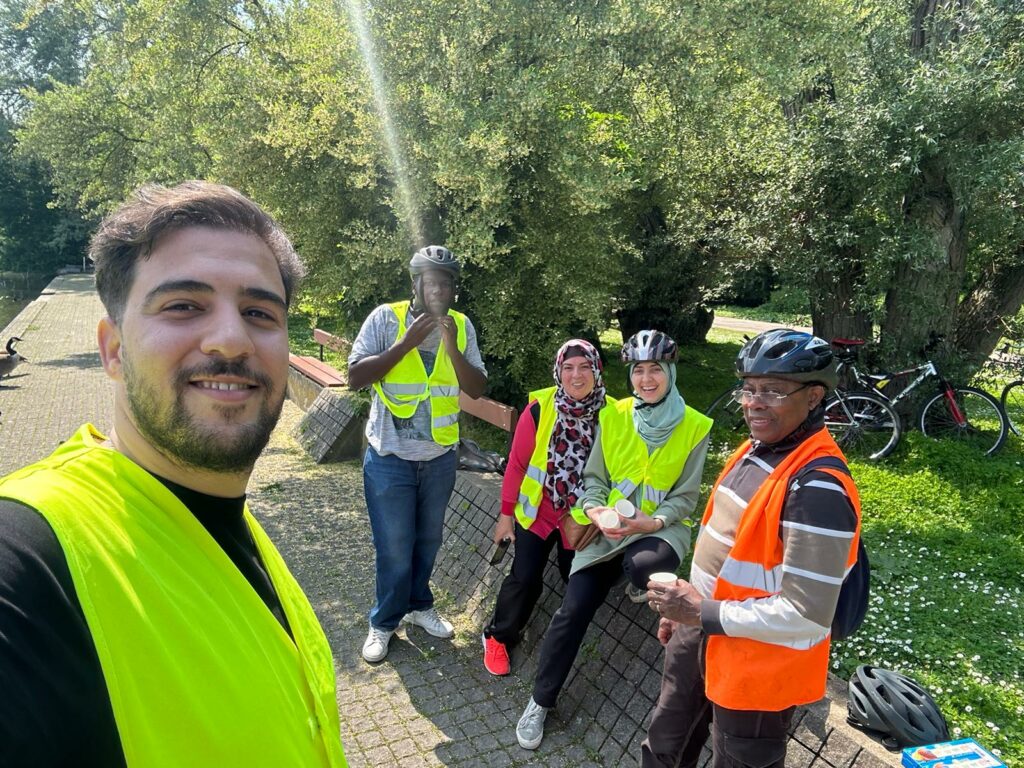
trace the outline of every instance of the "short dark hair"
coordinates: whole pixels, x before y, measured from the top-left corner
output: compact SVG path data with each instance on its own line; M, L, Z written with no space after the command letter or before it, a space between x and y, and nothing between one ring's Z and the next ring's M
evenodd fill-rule
M230 230L255 235L265 242L277 261L284 286L286 303L290 306L292 295L305 270L288 237L272 217L254 202L230 186L192 179L172 187L150 184L140 187L121 205L103 219L90 242L89 255L95 265L97 291L110 317L117 323L121 322L138 260L148 258L157 240L170 232L196 226Z

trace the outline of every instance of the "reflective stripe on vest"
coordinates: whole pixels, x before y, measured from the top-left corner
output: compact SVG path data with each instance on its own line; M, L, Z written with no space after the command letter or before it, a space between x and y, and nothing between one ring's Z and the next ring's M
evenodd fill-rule
M827 632L819 638L789 642L767 642L721 635L709 635L706 654L706 694L711 701L730 709L776 711L819 700L824 696L829 658L830 638ZM781 517L787 489L794 475L810 461L821 456L844 457L828 431L823 428L799 444L769 475L747 504L738 524L734 542L714 584L713 599L739 601L763 598L779 593L784 571L782 544L779 534ZM821 468L843 485L857 516L857 529L852 538L846 568L847 572L855 564L860 530L860 502L856 487L850 477L839 471ZM713 531L709 523L719 485L750 448L749 439L730 458L715 483L702 520L702 530Z
M556 420L556 409L554 398L557 388L551 387L529 393L528 403L537 402L540 410L539 419L536 429L535 445L521 485L515 510L516 519L524 529L528 529L537 517L547 475L547 468L549 447ZM582 509L575 508L571 511L577 522L586 525L591 522ZM605 410L615 403L614 399L606 396Z
M221 547L168 488L122 454L100 445L105 438L87 424L48 458L0 480L0 497L16 500L38 510L52 528L62 548L100 662L127 765L166 768L188 765L266 765L308 768L343 768L346 764L340 741L333 658L328 642L304 594L256 520L245 509L244 518L286 616L294 642Z
M530 463L521 482L515 513L516 519L524 529L528 529L537 517L547 476L548 450L556 419L554 400L555 386L529 393L528 402L536 401L539 405L539 418L536 427L536 435L534 448L530 458Z
M405 419L412 418L421 402L429 398L431 417L431 432L433 440L441 445L452 445L458 442L459 434L458 422L460 389L454 367L442 340L439 344L433 369L428 377L418 349L411 349L381 380L372 384L381 401L394 416ZM466 349L466 316L450 309L448 315L454 319L457 330L456 344L461 353ZM397 319L398 329L396 338L400 339L406 333L406 319L410 301L389 304Z
M643 486L639 507L648 515L653 514L679 478L691 452L707 435L713 421L687 405L682 420L673 431L666 443L651 452L636 430L633 420L634 398L626 398L601 411L601 444L611 488L606 504L610 506L622 498L631 498L638 487Z

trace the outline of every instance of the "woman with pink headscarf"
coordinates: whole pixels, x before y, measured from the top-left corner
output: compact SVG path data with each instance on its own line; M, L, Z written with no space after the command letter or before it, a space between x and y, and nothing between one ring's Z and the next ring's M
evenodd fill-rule
M516 643L543 590L543 571L552 548L557 546L557 562L562 578L567 582L574 553L564 531L566 516L582 496L583 470L593 446L599 411L610 403L602 379L602 363L595 347L585 340L573 339L563 344L556 355L553 374L556 385L530 393L529 404L519 417L502 486L501 513L493 536L496 543L508 540L515 542L515 553L511 571L500 586L493 617L483 632L484 666L493 675L507 675L510 669L508 648Z

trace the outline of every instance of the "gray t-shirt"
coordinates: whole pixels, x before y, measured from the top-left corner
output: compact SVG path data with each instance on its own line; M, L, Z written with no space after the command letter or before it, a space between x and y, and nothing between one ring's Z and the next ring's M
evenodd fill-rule
M374 389L366 431L369 444L381 455L392 454L409 461L429 461L456 447L439 445L432 439L429 399L422 401L410 419L396 418L381 401ZM395 343L398 337L398 322L390 306L385 304L375 308L365 320L353 345L348 360L349 367L367 357L383 353ZM474 325L466 318L466 347L463 354L468 363L486 375L486 370L480 355ZM429 334L417 348L428 374L432 371L441 339L441 331L437 329ZM406 317L407 329L413 319Z

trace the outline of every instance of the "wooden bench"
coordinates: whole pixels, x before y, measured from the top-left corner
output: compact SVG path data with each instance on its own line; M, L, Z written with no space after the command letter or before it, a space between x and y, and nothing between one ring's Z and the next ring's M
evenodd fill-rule
M335 335L318 328L315 328L313 332L314 341L320 345L319 356L321 362L324 358L324 348L325 346L341 354L347 354L350 350L352 345L349 340Z
M308 356L290 355L290 366L321 386L329 387L346 386L348 381L343 374L330 365L324 362L324 346L343 354L351 348L351 342L318 328L313 331L314 341L320 345L319 354L319 359Z
M331 387L347 385L347 381L340 372L318 358L289 354L290 366L321 386Z
M510 452L518 415L517 409L486 397L481 397L474 399L460 391L459 407L463 412L489 423L508 433L508 440L506 453Z
M514 432L518 415L516 409L486 397L473 399L461 391L459 405L461 410L473 416L489 423L509 433Z

